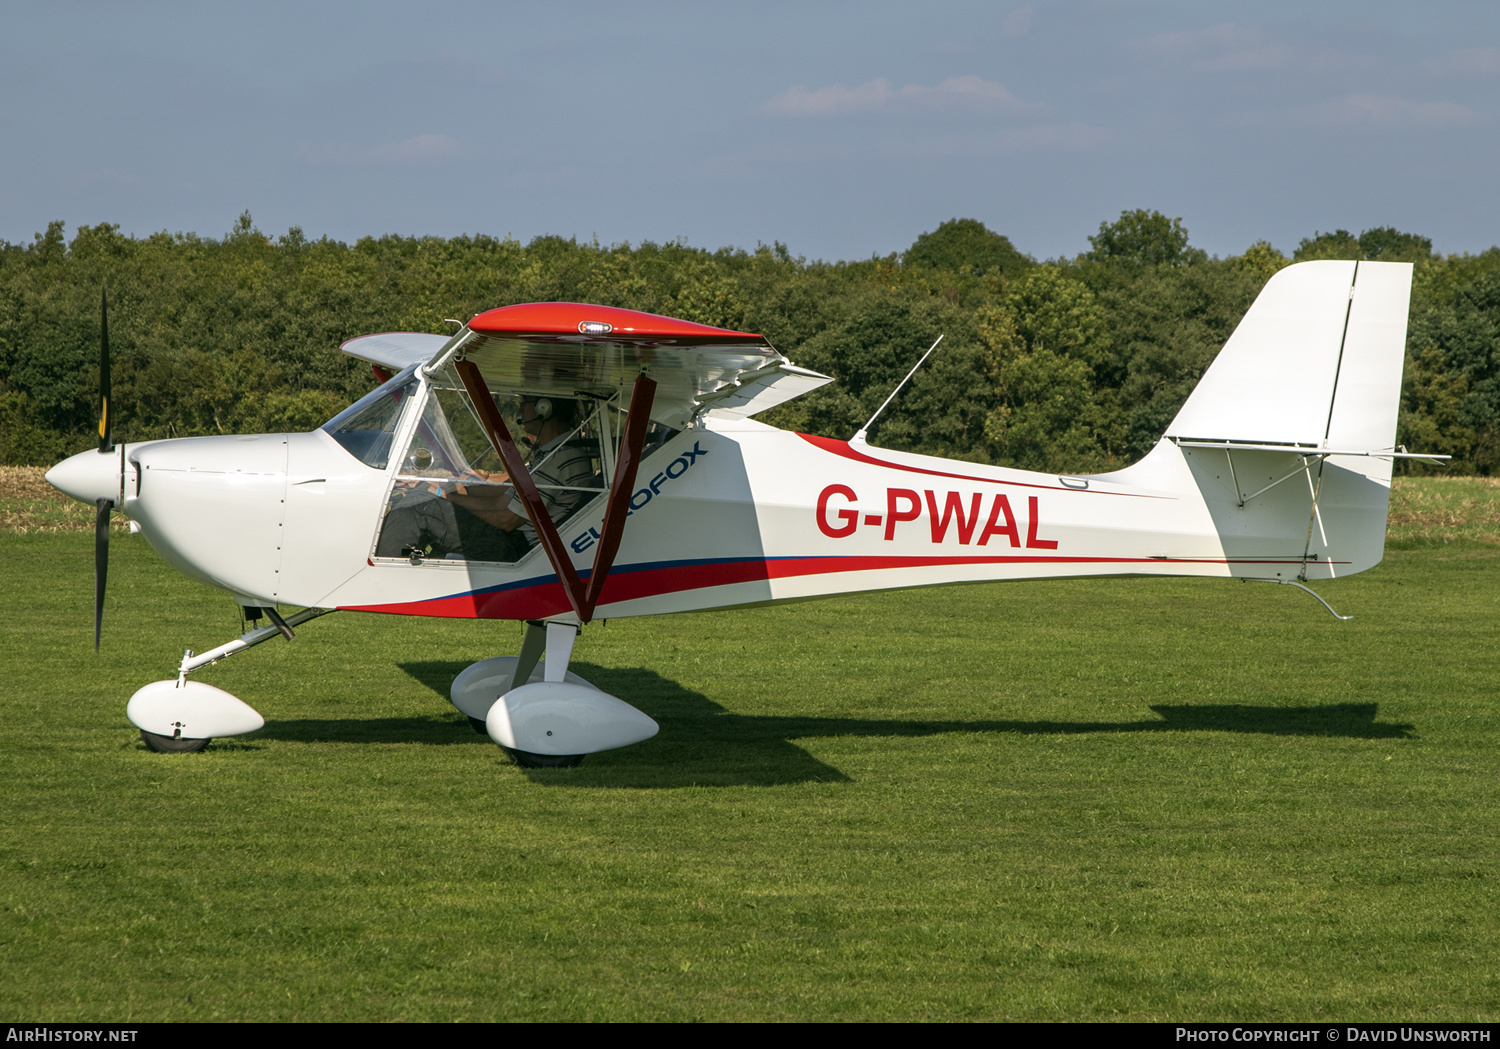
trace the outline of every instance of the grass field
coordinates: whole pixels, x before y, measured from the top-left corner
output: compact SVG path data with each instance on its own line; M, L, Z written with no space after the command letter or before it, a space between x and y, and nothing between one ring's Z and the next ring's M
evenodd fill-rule
M265 730L185 757L149 754L123 715L125 698L145 681L171 676L183 648L206 649L238 631L233 604L167 569L137 536L115 534L103 653L92 653L91 509L71 509L15 474L0 478L0 652L0 1016L7 1020L384 1019L1490 1019L1500 1016L1500 723L1496 709L1500 488L1465 479L1397 482L1386 563L1318 589L1353 620L1342 624L1292 589L1211 581L1119 580L954 587L737 612L615 622L584 634L574 668L661 722L657 739L560 771L513 768L446 703L447 682L469 661L516 648L515 625L336 614L196 676L242 696L268 718Z

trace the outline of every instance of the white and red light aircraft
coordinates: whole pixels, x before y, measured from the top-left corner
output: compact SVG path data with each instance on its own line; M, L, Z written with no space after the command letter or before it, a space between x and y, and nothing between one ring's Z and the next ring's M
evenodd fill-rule
M1406 264L1324 261L1289 266L1272 277L1152 452L1127 470L1088 476L1047 475L878 449L857 434L850 442L780 431L751 416L833 380L792 364L760 336L626 310L570 303L519 304L478 314L453 337L403 333L357 337L342 348L373 365L383 384L315 432L152 441L115 448L109 438L106 334L100 447L57 464L46 476L63 493L98 505L96 639L103 596L108 516L117 507L170 565L234 595L253 627L217 650L184 656L177 678L145 685L126 709L152 750L187 751L264 724L247 703L187 675L333 609L526 622L519 656L490 658L466 668L452 683L451 702L524 766L562 765L655 735L652 718L567 671L575 638L590 620L759 605L841 593L982 581L1121 575L1209 576L1301 584L1361 572L1382 560L1392 461L1409 454L1394 445L1412 268ZM528 463L504 420L517 417L537 445Z

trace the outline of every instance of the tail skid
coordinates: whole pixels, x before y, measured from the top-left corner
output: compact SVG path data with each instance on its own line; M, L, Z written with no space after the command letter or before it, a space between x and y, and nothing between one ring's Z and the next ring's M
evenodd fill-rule
M1316 600L1335 618L1342 621L1348 621L1354 617L1351 615L1342 615L1335 611L1331 604L1320 595L1299 581L1279 579L1275 580L1267 579L1255 579L1248 581L1263 582L1272 582L1292 586L1309 594Z

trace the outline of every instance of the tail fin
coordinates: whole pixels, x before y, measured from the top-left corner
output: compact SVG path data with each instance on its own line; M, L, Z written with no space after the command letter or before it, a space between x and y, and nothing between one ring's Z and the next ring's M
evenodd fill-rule
M1281 445L1360 452L1393 451L1413 266L1403 263L1324 261L1288 266L1271 278L1165 433L1169 439Z
M1369 569L1382 559L1412 275L1410 263L1322 261L1289 266L1272 277L1168 428L1158 454L1181 454L1209 511L1234 574L1249 578L1331 578ZM1300 555L1301 570L1284 562Z

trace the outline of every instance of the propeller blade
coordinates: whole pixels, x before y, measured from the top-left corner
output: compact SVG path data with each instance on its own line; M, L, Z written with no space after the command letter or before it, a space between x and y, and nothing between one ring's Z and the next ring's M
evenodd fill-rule
M112 500L102 498L97 501L95 540L95 564L96 582L95 605L95 649L99 650L107 572L110 516L114 504Z
M101 453L113 450L112 433L109 405L111 390L107 314L107 289L101 285L101 332L100 355L100 414L98 431L99 435L99 449Z

